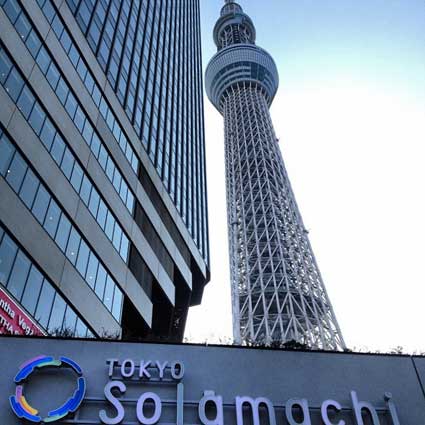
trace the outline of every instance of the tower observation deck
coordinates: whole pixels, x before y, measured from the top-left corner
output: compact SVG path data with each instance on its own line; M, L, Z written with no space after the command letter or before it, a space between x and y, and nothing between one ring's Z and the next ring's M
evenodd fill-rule
M346 347L314 257L303 222L294 197L274 131L269 109L278 88L279 77L275 63L270 54L255 44L256 32L254 24L238 3L226 0L214 29L214 40L218 50L211 60L206 71L206 88L209 99L224 117L228 230L232 293L233 331L236 342L251 342L264 343L296 341L312 348L336 350Z

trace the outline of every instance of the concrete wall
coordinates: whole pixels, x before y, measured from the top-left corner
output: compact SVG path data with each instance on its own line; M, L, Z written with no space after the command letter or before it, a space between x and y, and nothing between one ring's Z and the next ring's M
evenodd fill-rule
M160 398L163 409L158 424L202 424L198 415L199 403L205 391L212 391L223 398L223 421L225 425L237 423L235 401L237 396L266 397L272 403L277 425L291 424L339 424L375 425L365 410L363 421L356 419L350 392L355 391L359 402L371 402L379 417L379 425L425 425L425 398L423 388L425 380L425 359L421 357L310 352L252 349L230 347L152 344L66 340L55 340L0 337L0 364L2 368L0 384L0 409L3 425L17 425L21 423L11 411L7 398L16 391L13 379L21 364L37 355L68 356L80 365L87 382L86 397L71 423L78 424L99 424L99 410L105 409L112 419L117 413L104 399L104 386L111 381L122 381L127 387L125 394L114 393L124 408L125 414L122 424L137 424L136 409L137 400L145 392L155 392ZM60 406L72 393L75 382L62 370L51 370L47 373L42 370L34 374L24 388L27 400L43 414L49 409ZM141 360L152 364L168 362L162 380L156 367L147 368L151 378L138 378ZM286 419L285 404L292 398L307 400L304 422L298 408L294 408ZM329 410L329 422L323 422L320 409L324 400L333 399L340 404L341 412ZM174 360L184 363L185 371L181 380L172 379L170 366ZM123 379L121 365L127 359L133 360L136 366L134 376ZM384 394L390 394L397 413L392 420ZM266 408L260 408L259 424L269 424ZM252 412L248 409L243 409L244 424L252 424ZM109 367L106 359L116 359L112 377L108 377ZM215 408L207 405L207 418L214 419L216 415ZM177 407L177 387L182 395L184 410ZM153 414L153 406L146 408L145 413L148 417ZM179 419L177 412L183 412L183 420ZM130 370L131 362L127 362L126 372Z

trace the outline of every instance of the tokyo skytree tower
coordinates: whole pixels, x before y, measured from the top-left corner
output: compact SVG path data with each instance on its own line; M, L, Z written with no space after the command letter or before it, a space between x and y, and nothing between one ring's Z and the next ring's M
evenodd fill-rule
M214 40L219 50L211 60L206 71L206 88L209 99L224 117L228 224L232 294L233 331L236 342L254 342L263 343L296 341L312 348L335 350L345 349L345 344L314 257L303 222L294 197L274 131L269 109L278 88L278 72L272 57L263 49L255 45L256 31L253 22L236 2L226 1L214 29Z

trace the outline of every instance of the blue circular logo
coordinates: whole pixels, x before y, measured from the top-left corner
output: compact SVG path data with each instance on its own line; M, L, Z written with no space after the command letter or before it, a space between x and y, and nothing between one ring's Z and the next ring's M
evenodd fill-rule
M86 384L85 380L82 376L82 371L79 365L71 359L64 357L60 357L57 361L52 357L42 355L32 359L23 364L20 368L14 380L17 385L15 395L10 396L9 400L12 409L18 417L34 423L51 423L59 420L65 418L68 414L73 413L77 410L83 401L86 389ZM39 416L39 411L35 408L29 405L24 395L24 385L29 379L31 375L35 370L47 367L52 368L70 368L77 374L77 387L72 397L68 400L60 407L49 412L47 417L43 418Z

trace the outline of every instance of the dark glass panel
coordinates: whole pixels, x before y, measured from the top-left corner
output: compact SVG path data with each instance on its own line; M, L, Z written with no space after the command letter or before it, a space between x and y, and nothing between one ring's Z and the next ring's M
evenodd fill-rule
M108 310L111 310L113 301L114 289L115 285L111 277L108 274L107 278L105 290L104 295L104 303Z
M88 205L89 200L92 187L91 183L90 182L87 177L88 176L84 176L80 191L80 196L83 201L86 204L84 205Z
M101 227L103 230L104 228L106 223L107 211L108 213L107 207L103 201L104 200L100 200L97 216L97 221Z
M66 304L62 297L57 293L56 294L48 325L48 329L50 333L56 334L60 332L62 328L64 317L65 312Z
M119 322L121 321L121 317L122 303L123 297L122 293L117 286L115 287L114 296L112 309L112 313L115 319Z
M99 262L93 252L91 252L90 255L85 278L86 281L92 289L94 289L97 276L98 266L99 268Z
M18 152L15 152L15 154L9 168L6 178L6 180L10 185L17 194L20 189L22 183L27 169L26 163Z
M34 314L40 291L43 282L43 278L42 274L38 271L34 265L31 268L27 281L23 295L22 300L22 304L30 314Z
M53 145L51 152L52 157L53 157L57 164L61 164L61 163L65 148L65 143L59 133L56 133Z
M49 203L50 199L50 195L42 185L40 185L38 189L36 197L32 208L32 212L39 222L43 224L45 216Z
M55 91L62 105L65 105L69 91L68 87L63 78L60 78Z
M56 133L56 131L52 123L49 118L46 118L40 135L40 139L48 151L50 151L54 137Z
M45 219L44 226L43 226L49 235L54 239L58 225L61 214L61 211L57 203L52 199L51 200Z
M12 67L12 63L11 62L7 56L4 50L0 49L0 83L3 84L6 80L9 73Z
M75 228L72 228L71 231L66 251L66 255L70 262L74 265L75 265L81 238Z
M60 218L59 224L56 235L55 240L60 249L64 252L66 252L65 251L71 228L71 224L70 222L64 214L62 214Z
M14 147L12 145L6 137L7 136L3 135L0 140L0 174L4 176L9 168L12 157L15 151Z
M106 271L103 266L99 263L98 273L96 279L95 292L102 301L103 299L106 282L107 275Z
M41 42L40 39L33 29L28 36L27 40L26 41L26 45L30 52L34 59L35 57L36 59L39 50L41 46Z
M37 307L36 310L35 319L46 329L49 318L55 293L55 292L50 283L44 280Z
M8 235L4 235L2 242L0 246L0 283L6 286L6 283L9 277L10 273L14 260L17 250L17 246Z
M25 40L29 33L31 29L31 25L30 23L23 13L21 13L17 20L15 24L15 28L23 41L25 41Z
M39 180L32 171L33 170L28 169L21 188L19 195L20 197L28 208L31 209L33 203L35 198L36 193L38 189L39 184Z
M61 165L61 169L68 180L70 179L72 173L74 162L74 158L71 152L68 148L66 148L64 154Z
M78 318L76 327L75 336L78 337L85 337L87 332L87 328L83 322L80 318Z
M17 102L17 104L18 108L27 120L30 115L32 109L35 102L35 99L28 87L25 86L22 91Z
M21 251L19 251L16 257L13 268L10 275L7 286L8 291L20 302L24 289L28 274L31 264L29 260L25 254Z
M36 61L42 72L45 75L48 69L51 62L50 56L45 47L43 46L42 46L39 51L37 56Z
M23 79L21 77L16 69L17 68L13 68L9 74L9 75L4 85L4 86L6 90L13 100L15 102L16 102L19 96L24 85Z
M60 78L60 74L59 71L54 63L52 62L49 67L46 77L47 80L53 89L56 90L57 85Z
M76 162L75 162L71 177L71 183L75 190L79 193L80 189L83 177L83 171L80 165Z
M29 118L29 122L35 133L38 135L40 134L46 115L39 104L35 103Z
M81 240L76 266L77 269L84 278L85 278L87 265L89 260L90 250L88 246L84 240Z
M76 313L68 306L67 306L65 314L63 326L62 330L70 336L74 336L77 317Z

